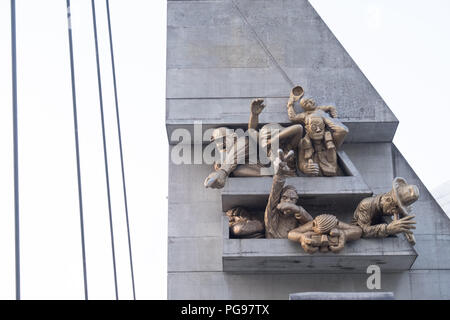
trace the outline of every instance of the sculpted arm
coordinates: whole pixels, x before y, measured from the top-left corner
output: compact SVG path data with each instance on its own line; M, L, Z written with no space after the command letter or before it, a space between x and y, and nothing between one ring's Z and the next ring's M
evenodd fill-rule
M275 159L274 164L275 173L274 173L272 185L271 190L265 212L264 216L264 220L266 233L266 238L271 238L274 233L276 227L277 215L277 207L280 202L282 189L285 183L285 178L288 171L289 173L289 168L286 162L289 159L293 157L294 153L292 150L285 156L283 151L280 148L278 151L278 157Z
M345 235L345 239L348 241L352 241L360 239L362 234L362 229L358 226L351 225L340 221L339 224L339 230Z
M299 242L301 238L302 235L307 232L311 232L313 230L312 228L313 224L312 221L309 221L309 222L302 225L292 230L288 233L288 239L292 241Z
M304 124L305 120L305 113L302 113L304 112L298 114L295 112L294 105L294 100L291 98L290 97L287 104L287 108L288 116L291 122L296 123L300 123Z
M355 217L356 223L362 230L362 237L366 238L377 237L377 238L386 237L389 235L387 231L387 224L380 224L372 225L372 219L370 213L370 203L361 203L357 208L355 212Z
M285 183L285 179L283 176L275 174L273 178L273 181L271 190L266 208L264 218L266 232L266 236L273 233L274 229L274 225L276 217L276 208L279 202L280 202L281 194L282 189Z
M301 206L297 206L298 210L299 211L295 213L295 216L298 222L302 225L303 225L313 220L312 216Z
M248 124L248 129L252 129L257 130L257 129L259 122L259 115L265 107L264 100L259 98L258 99L254 99L251 103L249 123Z
M339 148L342 144L343 143L345 138L349 131L349 130L339 119L330 117L327 113L324 112L324 114L323 119L326 125L331 131L334 141L336 149L337 148Z
M263 224L259 221L255 220L247 220L249 221L245 221L239 222L231 226L232 232L233 234L241 236L245 236L252 235L256 233L261 232L265 229L264 228Z

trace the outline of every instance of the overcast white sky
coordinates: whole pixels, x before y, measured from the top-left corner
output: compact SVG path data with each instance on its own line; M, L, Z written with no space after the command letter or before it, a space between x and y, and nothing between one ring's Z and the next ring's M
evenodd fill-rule
M67 31L65 0L17 0L19 140L22 298L83 299L83 290L81 253ZM311 0L313 5L401 122L394 141L430 190L450 179L450 173L444 169L449 155L448 141L450 53L450 2L446 0L339 0ZM110 0L120 106L137 299L166 298L167 238L167 140L165 128L165 56L166 0ZM93 299L114 299L114 288L97 85L91 7L90 0L72 0L72 22L74 41L86 239L89 297ZM10 1L2 0L0 4L0 135L0 147L3 151L0 163L0 299L14 299L14 249L10 29ZM103 92L109 158L119 294L120 299L130 299L132 295L115 117L109 48L107 36L105 1L96 0Z

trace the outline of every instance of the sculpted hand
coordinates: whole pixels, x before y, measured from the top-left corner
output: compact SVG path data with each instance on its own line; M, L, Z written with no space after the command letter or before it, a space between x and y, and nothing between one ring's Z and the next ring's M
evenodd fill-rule
M254 99L251 103L251 113L254 115L259 115L265 107L264 100L260 98L256 99Z
M312 218L307 212L303 210L299 210L299 211L294 213L297 220L299 220L300 224L306 223L304 222L306 221L311 221L312 219Z
M316 252L320 249L319 248L318 246L313 246L313 244L314 244L312 239L308 233L303 233L305 234L301 234L299 241L304 251L311 254Z
M307 165L305 169L305 173L308 175L314 176L318 176L319 174L319 166L316 162L315 164L312 159L309 159Z
M292 203L282 202L280 202L277 206L278 209L285 214L291 214L295 213L297 215L299 211L299 210L298 206Z
M336 108L334 106L330 106L328 111L329 111L330 114L332 118L337 118L338 116Z
M275 175L279 175L284 176L289 175L289 174L291 170L288 166L287 163L294 155L294 151L292 150L291 149L285 157L283 150L279 149L277 158L273 161L274 167Z
M402 218L398 220L395 220L388 224L387 229L388 234L391 235L404 232L405 233L413 234L412 233L411 229L413 229L417 228L413 225L417 223L413 220L412 220L415 216L416 215L411 215Z
M346 242L346 240L345 233L335 228L336 229L332 229L329 234L332 237L338 237L338 244L336 245L331 245L329 246L330 250L334 253L336 253L342 250L343 249Z
M227 176L227 173L223 170L220 170L213 172L206 178L204 182L204 186L207 188L213 188L220 189L224 187Z

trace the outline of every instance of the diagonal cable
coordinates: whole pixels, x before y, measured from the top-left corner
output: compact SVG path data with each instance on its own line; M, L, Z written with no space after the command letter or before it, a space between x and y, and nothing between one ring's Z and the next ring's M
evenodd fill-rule
M20 250L19 205L19 200L18 155L18 130L17 107L17 71L16 48L16 19L15 0L11 0L11 47L12 69L12 94L13 128L13 135L14 179L14 210L15 232L15 276L16 296L16 300L20 300Z
M107 189L107 196L109 215L110 231L111 239L112 255L113 263L114 279L116 300L118 300L118 291L117 274L116 263L115 250L114 237L112 215L109 174L108 158L107 153L106 139L105 126L103 105L102 86L101 79L101 75L98 44L97 27L95 8L94 0L91 0L92 7L93 21L94 34L96 55L97 71L98 86L99 94L99 100L101 116L102 133L105 168L106 183Z
M136 300L135 289L134 273L132 253L131 239L129 222L128 207L126 185L124 164L123 157L123 153L121 133L120 117L119 110L117 88L115 67L115 63L113 47L112 33L110 13L109 4L109 0L106 0L107 15L108 21L108 25L110 48L111 60L113 80L115 105L118 133L118 135L120 152L121 168L123 187L123 192L125 209L127 230L128 241L129 257L130 264L133 295L134 300Z
M75 145L76 153L77 176L79 207L80 217L81 237L82 251L83 269L84 289L85 299L88 300L87 272L86 265L85 235L84 234L84 222L83 211L82 190L81 180L80 159L79 142L78 131L78 120L76 98L75 78L74 63L73 49L72 32L71 20L70 5L70 0L66 0L67 8L68 30L69 47L70 57L71 81L73 106L74 126Z

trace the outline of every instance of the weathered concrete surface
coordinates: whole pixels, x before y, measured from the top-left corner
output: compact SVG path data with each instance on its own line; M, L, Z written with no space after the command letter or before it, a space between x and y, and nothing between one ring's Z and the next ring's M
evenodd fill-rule
M168 285L169 299L250 299L268 299L287 300L290 293L304 291L315 291L370 292L366 286L367 274L338 273L292 274L268 274L254 273L248 274L213 272L177 272L168 274ZM397 299L412 299L410 282L422 281L428 276L434 280L440 275L436 273L426 274L419 274L419 278L410 276L408 272L382 274L381 291L392 291ZM423 289L423 294L435 299L449 299L449 294L441 296L443 290L431 287L429 282ZM450 278L443 279L448 286Z
M350 158L352 162L358 169L358 171L364 180L370 187L375 194L377 194L389 191L392 187L392 181L394 177L393 169L392 150L392 143L358 143L356 144L344 144L342 148Z
M302 292L300 293L293 293L289 295L289 300L395 300L394 296L392 292Z
M347 243L345 248L339 253L317 253L312 255L304 252L300 245L286 239L224 239L223 266L223 271L232 272L251 273L255 272L262 273L266 272L277 273L316 273L320 272L339 273L366 273L368 265L379 265L382 272L396 272L410 269L417 255L404 238L387 238L385 239L362 239L358 241Z
M319 104L334 103L355 137L350 137L342 147L374 194L390 190L393 176L401 176L420 187L421 197L413 206L417 222L415 251L419 254L410 271L381 272L381 291L393 292L396 299L450 299L450 221L391 142L397 123L392 113L307 2L303 0L235 1L240 10L229 1L193 1L168 1L167 130L192 125L194 120L203 120L212 126L223 123L239 126L247 124L250 99L260 96L268 99L267 114L261 116L262 123L275 120L286 124L285 102L292 83L302 83L308 95L314 96ZM303 274L295 273L223 272L223 215L220 191L204 189L203 180L212 170L211 165L176 165L169 163L169 194L168 299L287 299L289 293L322 291L335 292L369 292L366 285L368 275L361 272L326 272ZM341 220L350 221L354 208L345 207L338 213ZM325 207L306 208L315 215ZM354 143L369 138L375 143ZM282 246L283 240L270 246ZM244 247L252 246L244 242Z
M332 104L337 106L341 118L351 130L346 142L383 141L392 141L398 122L393 114L345 50L306 0L261 1L237 0L218 1L169 1L168 6L167 33L167 109L166 123L169 140L176 127L191 130L194 120L202 120L207 127L225 126L245 128L248 120L250 99L261 97L267 99L267 108L261 116L261 123L274 122L289 123L286 111L286 104L289 93L294 84L301 84L308 96L314 97L319 104Z

